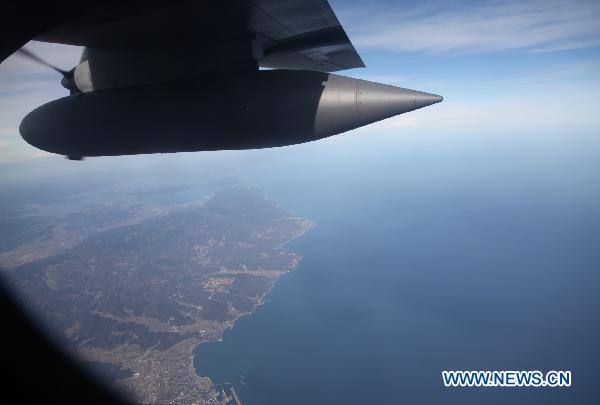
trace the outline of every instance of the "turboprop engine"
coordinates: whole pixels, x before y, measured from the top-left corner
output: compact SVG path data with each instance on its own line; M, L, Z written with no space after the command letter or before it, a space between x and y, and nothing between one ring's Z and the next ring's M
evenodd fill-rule
M442 101L442 96L321 72L289 70L261 70L254 72L106 89L96 91L84 69L76 69L75 82L82 87L72 95L47 103L28 114L21 123L20 132L28 143L46 151L74 157L236 149L255 149L296 144L324 138Z

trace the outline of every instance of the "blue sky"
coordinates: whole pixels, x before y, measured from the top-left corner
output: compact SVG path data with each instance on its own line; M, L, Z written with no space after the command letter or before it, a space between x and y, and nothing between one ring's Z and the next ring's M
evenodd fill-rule
M431 1L409 2L394 1L332 0L331 5L367 65L367 69L355 69L341 74L439 94L445 98L443 103L381 122L329 140L319 141L324 145L334 142L339 146L357 144L347 141L353 134L369 134L371 142L377 135L379 142L392 142L399 137L428 135L462 137L504 136L508 139L519 136L545 136L556 134L563 136L600 136L600 1ZM18 124L25 114L40 104L65 95L56 74L14 55L0 66L0 163L28 162L32 159L49 159L48 155L29 146L18 136ZM60 66L70 69L78 60L80 48L32 42L30 48Z
M416 123L436 130L441 127L453 132L478 128L484 131L524 129L538 132L571 128L584 131L596 131L600 122L595 113L600 105L600 3L591 1L494 1L472 2L440 1L410 2L371 2L365 7L365 2L340 0L332 2L337 14L368 66L366 70L349 72L356 76L441 94L446 98L442 105L397 118L397 122Z

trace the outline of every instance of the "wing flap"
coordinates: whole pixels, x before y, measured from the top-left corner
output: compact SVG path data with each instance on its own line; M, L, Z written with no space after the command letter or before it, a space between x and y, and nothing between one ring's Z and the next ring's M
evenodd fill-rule
M265 56L263 60L259 61L260 66L276 68L303 69L328 72L365 66L346 34L330 6L326 0L255 0L250 3L248 23L248 29L257 34L257 38L262 42Z

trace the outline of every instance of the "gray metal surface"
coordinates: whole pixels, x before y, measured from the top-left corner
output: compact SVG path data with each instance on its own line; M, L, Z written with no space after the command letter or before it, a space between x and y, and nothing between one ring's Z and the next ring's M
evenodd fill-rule
M339 133L424 107L444 100L441 96L388 85L330 74L327 81L323 83L324 89L319 104L315 120L315 132L319 137L328 136Z

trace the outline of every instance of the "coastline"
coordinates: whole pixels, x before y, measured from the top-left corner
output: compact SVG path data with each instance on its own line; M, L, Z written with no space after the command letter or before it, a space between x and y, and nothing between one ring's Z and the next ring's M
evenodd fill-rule
M114 206L100 206L83 210L74 216L52 220L53 229L69 231L50 234L49 239L34 238L9 253L18 258L40 246L53 245L52 254L26 256L27 261L8 271L24 301L40 310L58 308L45 312L43 321L65 347L108 384L141 403L218 404L217 389L211 378L198 374L196 348L202 343L223 341L225 329L231 329L241 317L252 314L267 301L281 276L297 269L303 256L283 248L316 226L316 222L300 218L280 207L253 187L237 186L213 194L206 200L155 208L142 205L116 212ZM64 318L66 304L69 316Z
M273 290L281 277L297 269L302 259L302 255L297 253L293 253L295 259L290 267L273 278L267 291L263 294L250 311L239 315L232 320L228 322L226 326L222 329L217 337L213 339L201 340L190 348L190 367L193 374L197 377L199 381L203 382L208 381L212 387L211 397L214 393L215 399L218 393L217 385L229 384L234 385L229 382L216 384L209 375L200 375L194 364L196 357L195 352L197 347L204 343L215 342L221 342L224 337L224 332L228 329L232 329L240 318L252 315L258 308L266 303L266 298ZM300 219L295 217L290 217L286 219L301 220L302 229L295 235L275 247L283 250L283 247L294 240L302 236L312 229L318 224L313 220ZM232 388L233 393L233 397L237 404L242 404L242 402ZM220 401L213 403L220 404ZM229 403L226 399L224 403Z

